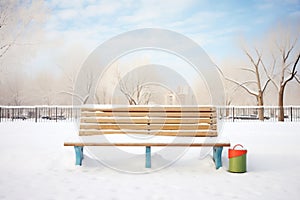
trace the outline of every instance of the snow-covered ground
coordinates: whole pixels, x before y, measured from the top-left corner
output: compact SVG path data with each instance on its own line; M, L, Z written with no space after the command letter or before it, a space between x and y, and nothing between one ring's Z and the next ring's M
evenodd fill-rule
M232 144L242 143L248 151L247 158L247 173L237 174L228 172L227 147L223 152L223 167L216 171L210 156L200 160L200 148L190 148L183 157L169 167L155 172L139 174L120 172L106 167L86 155L82 167L75 166L74 151L72 147L64 147L63 142L76 134L74 124L65 122L57 123L38 123L22 121L13 123L9 122L0 123L0 134L1 138L0 153L1 162L0 167L0 199L116 199L273 199L300 199L300 123L261 123L257 122L245 123L225 123L222 135L228 138ZM137 155L137 159L125 160L120 160L122 165L139 164L144 165L144 158ZM162 158L158 155L153 155L152 161L153 165Z

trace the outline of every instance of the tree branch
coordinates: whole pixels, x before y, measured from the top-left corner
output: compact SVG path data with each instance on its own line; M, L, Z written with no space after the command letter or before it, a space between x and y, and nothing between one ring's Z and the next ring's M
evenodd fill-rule
M276 63L276 57L275 59L274 55L272 55L273 57L273 61L272 70L271 70L272 72L270 76L270 72L269 74L268 72L265 65L263 61L261 62L263 69L265 73L268 78L268 79L264 86L263 87L262 91L264 92L267 86L270 81L273 83L277 90L279 90L279 86L276 83L273 77L271 76L272 74L273 75L274 70Z
M240 83L236 81L226 77L222 71L218 66L216 66L218 70L225 80L229 81L237 85L237 88L234 90L236 90L240 87L241 87L249 93L249 94L257 97L258 95L258 94L246 87L245 84L254 83L258 84L257 83L256 81L247 81L243 83ZM247 52L246 50L245 52Z
M79 95L72 92L65 91L62 91L58 93L61 94L65 94L76 97L77 98L83 103L85 98L83 98Z
M271 80L272 79L268 79L264 85L262 91L262 93L264 93L267 87L267 86Z
M0 53L0 58L4 56L8 51L12 45L13 44L5 44L7 45L3 45L0 50L4 50Z
M257 68L261 60L261 55L260 55L257 53L258 55L259 57L257 63L254 62L256 61L254 61L252 56L249 54L247 50L244 50L244 52L250 60L251 62L255 67L256 68ZM257 49L256 51L257 52Z
M295 75L295 79L300 85L300 78L296 76Z
M300 53L299 53L295 62L293 66L292 71L290 77L286 80L284 82L282 86L285 87L287 83L293 79L297 73L296 68L298 64L300 57Z
M255 74L257 73L253 70L248 68L239 68L244 71L248 71L254 74Z
M0 54L0 58L4 56L13 45L15 45L15 44L17 40L26 28L27 27L29 26L33 18L30 14L29 20L27 21L23 21L23 22L19 19L18 23L16 26L17 34L13 37L12 41L9 41L9 43L1 47L1 50L3 50ZM9 21L8 15L12 13L16 12L16 8L21 5L13 5L14 3L10 5L9 4L4 8L1 7L0 11L2 20L0 27L1 28L5 25L7 20ZM16 16L12 16L10 17L14 17ZM13 35L12 33L9 34Z
M133 95L129 93L125 83L120 79L122 78L119 78L119 82L120 90L125 96L129 103L129 104L133 105L131 104L137 105L137 103L132 96Z
M253 91L252 91L244 85L246 84L253 83L258 83L255 81L249 81L242 83L240 83L234 80L227 78L225 78L226 80L231 82L234 83L240 87L241 87L249 93L249 94L257 97L259 95Z

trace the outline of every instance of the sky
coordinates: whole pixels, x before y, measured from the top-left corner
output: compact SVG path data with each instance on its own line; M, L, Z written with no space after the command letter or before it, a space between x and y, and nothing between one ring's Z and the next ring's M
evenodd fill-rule
M300 0L209 0L88 0L84 1L78 0L71 1L67 0L27 0L26 2L37 6L27 12L31 12L26 18L36 16L42 18L35 28L25 31L24 42L15 47L20 51L10 51L7 61L2 61L7 69L13 66L17 69L12 71L26 72L32 76L44 74L51 76L56 75L60 79L73 68L72 76L76 76L75 68L80 69L84 62L95 49L105 42L121 34L138 29L147 28L165 29L179 33L199 44L215 64L221 68L228 69L241 67L246 59L250 67L251 64L242 49L244 44L248 44L253 51L256 42L268 43L264 41L271 33L277 32L279 26L284 32L286 27L293 27L296 34L300 34ZM143 51L135 52L119 60L125 63L135 62L140 60L150 62L146 64L169 65L175 69L184 68L191 74L187 63L181 62L171 54L166 56L166 52ZM16 16L22 16L27 4L16 0L24 10ZM239 73L229 71L230 78L235 76L240 77ZM179 73L190 79L187 73L179 70ZM175 46L182 46L181 41L174 41ZM30 46L37 49L32 52L26 49ZM19 65L26 65L20 70ZM121 48L117 46L109 50ZM163 36L159 38L163 42Z
M218 61L225 57L230 55L237 51L238 42L242 37L250 40L254 38L259 37L273 27L282 24L290 23L292 25L300 20L300 0L230 0L221 1L201 0L159 0L149 1L119 0L121 1L107 0L102 1L92 0L83 1L77 0L72 1L64 0L49 0L45 2L49 12L45 27L47 42L60 40L59 47L61 51L70 46L75 44L79 44L89 52L90 52L103 42L121 33L140 28L160 28L172 30L182 34L190 38L196 42L207 52L209 56Z
M141 0L137 1L133 0L85 0L87 1L75 0L71 1L65 0L47 0L44 2L47 9L47 17L43 26L44 32L44 39L40 44L42 48L38 52L34 59L29 63L33 70L37 68L41 70L44 68L56 69L60 66L66 64L62 61L62 57L66 57L75 56L78 61L82 63L93 50L105 41L119 34L129 31L142 28L159 28L166 29L180 33L191 39L200 45L214 62L218 65L222 65L223 60L229 57L235 57L241 53L240 41L243 40L251 41L262 36L272 28L281 24L290 24L290 26L300 26L300 0L226 0L222 1L200 0Z

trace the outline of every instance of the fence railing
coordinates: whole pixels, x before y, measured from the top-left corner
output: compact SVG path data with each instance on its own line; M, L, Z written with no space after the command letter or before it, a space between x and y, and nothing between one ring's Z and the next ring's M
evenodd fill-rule
M9 121L30 121L41 122L52 121L56 122L63 121L68 121L77 119L80 115L80 108L71 106L16 106L18 107L12 106L1 106L0 109L0 122Z
M42 122L51 121L56 122L76 120L80 117L80 108L71 106L12 106L0 106L0 122L11 121L11 122L18 121L27 121ZM258 116L259 110L263 110L265 122L271 122L278 121L279 107L273 106L266 106L262 107L254 106L232 106L228 107L217 107L217 111L219 119L226 122L251 121L260 121ZM284 106L284 120L290 122L300 122L300 106Z
M262 111L264 116L264 120L263 121L267 122L271 122L278 121L279 110L279 106L266 106L262 107L258 106L232 106L228 107L218 107L218 110L217 108L219 119L220 119L224 121L231 122L244 121L248 121L259 120L259 112ZM283 107L284 113L284 121L293 122L300 122L300 106L285 106Z

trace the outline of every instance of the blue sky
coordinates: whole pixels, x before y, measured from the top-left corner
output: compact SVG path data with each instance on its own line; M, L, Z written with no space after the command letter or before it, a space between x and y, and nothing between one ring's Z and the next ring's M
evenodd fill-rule
M106 40L121 33L139 28L160 28L169 29L181 33L195 41L205 50L212 59L220 61L225 57L231 56L240 50L238 46L238 41L242 38L250 40L260 37L273 27L279 24L289 24L299 26L300 16L300 0L226 0L222 1L200 0L145 0L141 1L127 0L113 1L115 0L106 0L102 1L92 0L83 1L77 0L70 1L66 0L47 0L46 4L49 9L49 16L45 25L47 41L60 41L59 51L53 53L59 54L65 48L75 43L81 45L90 52L99 45Z

